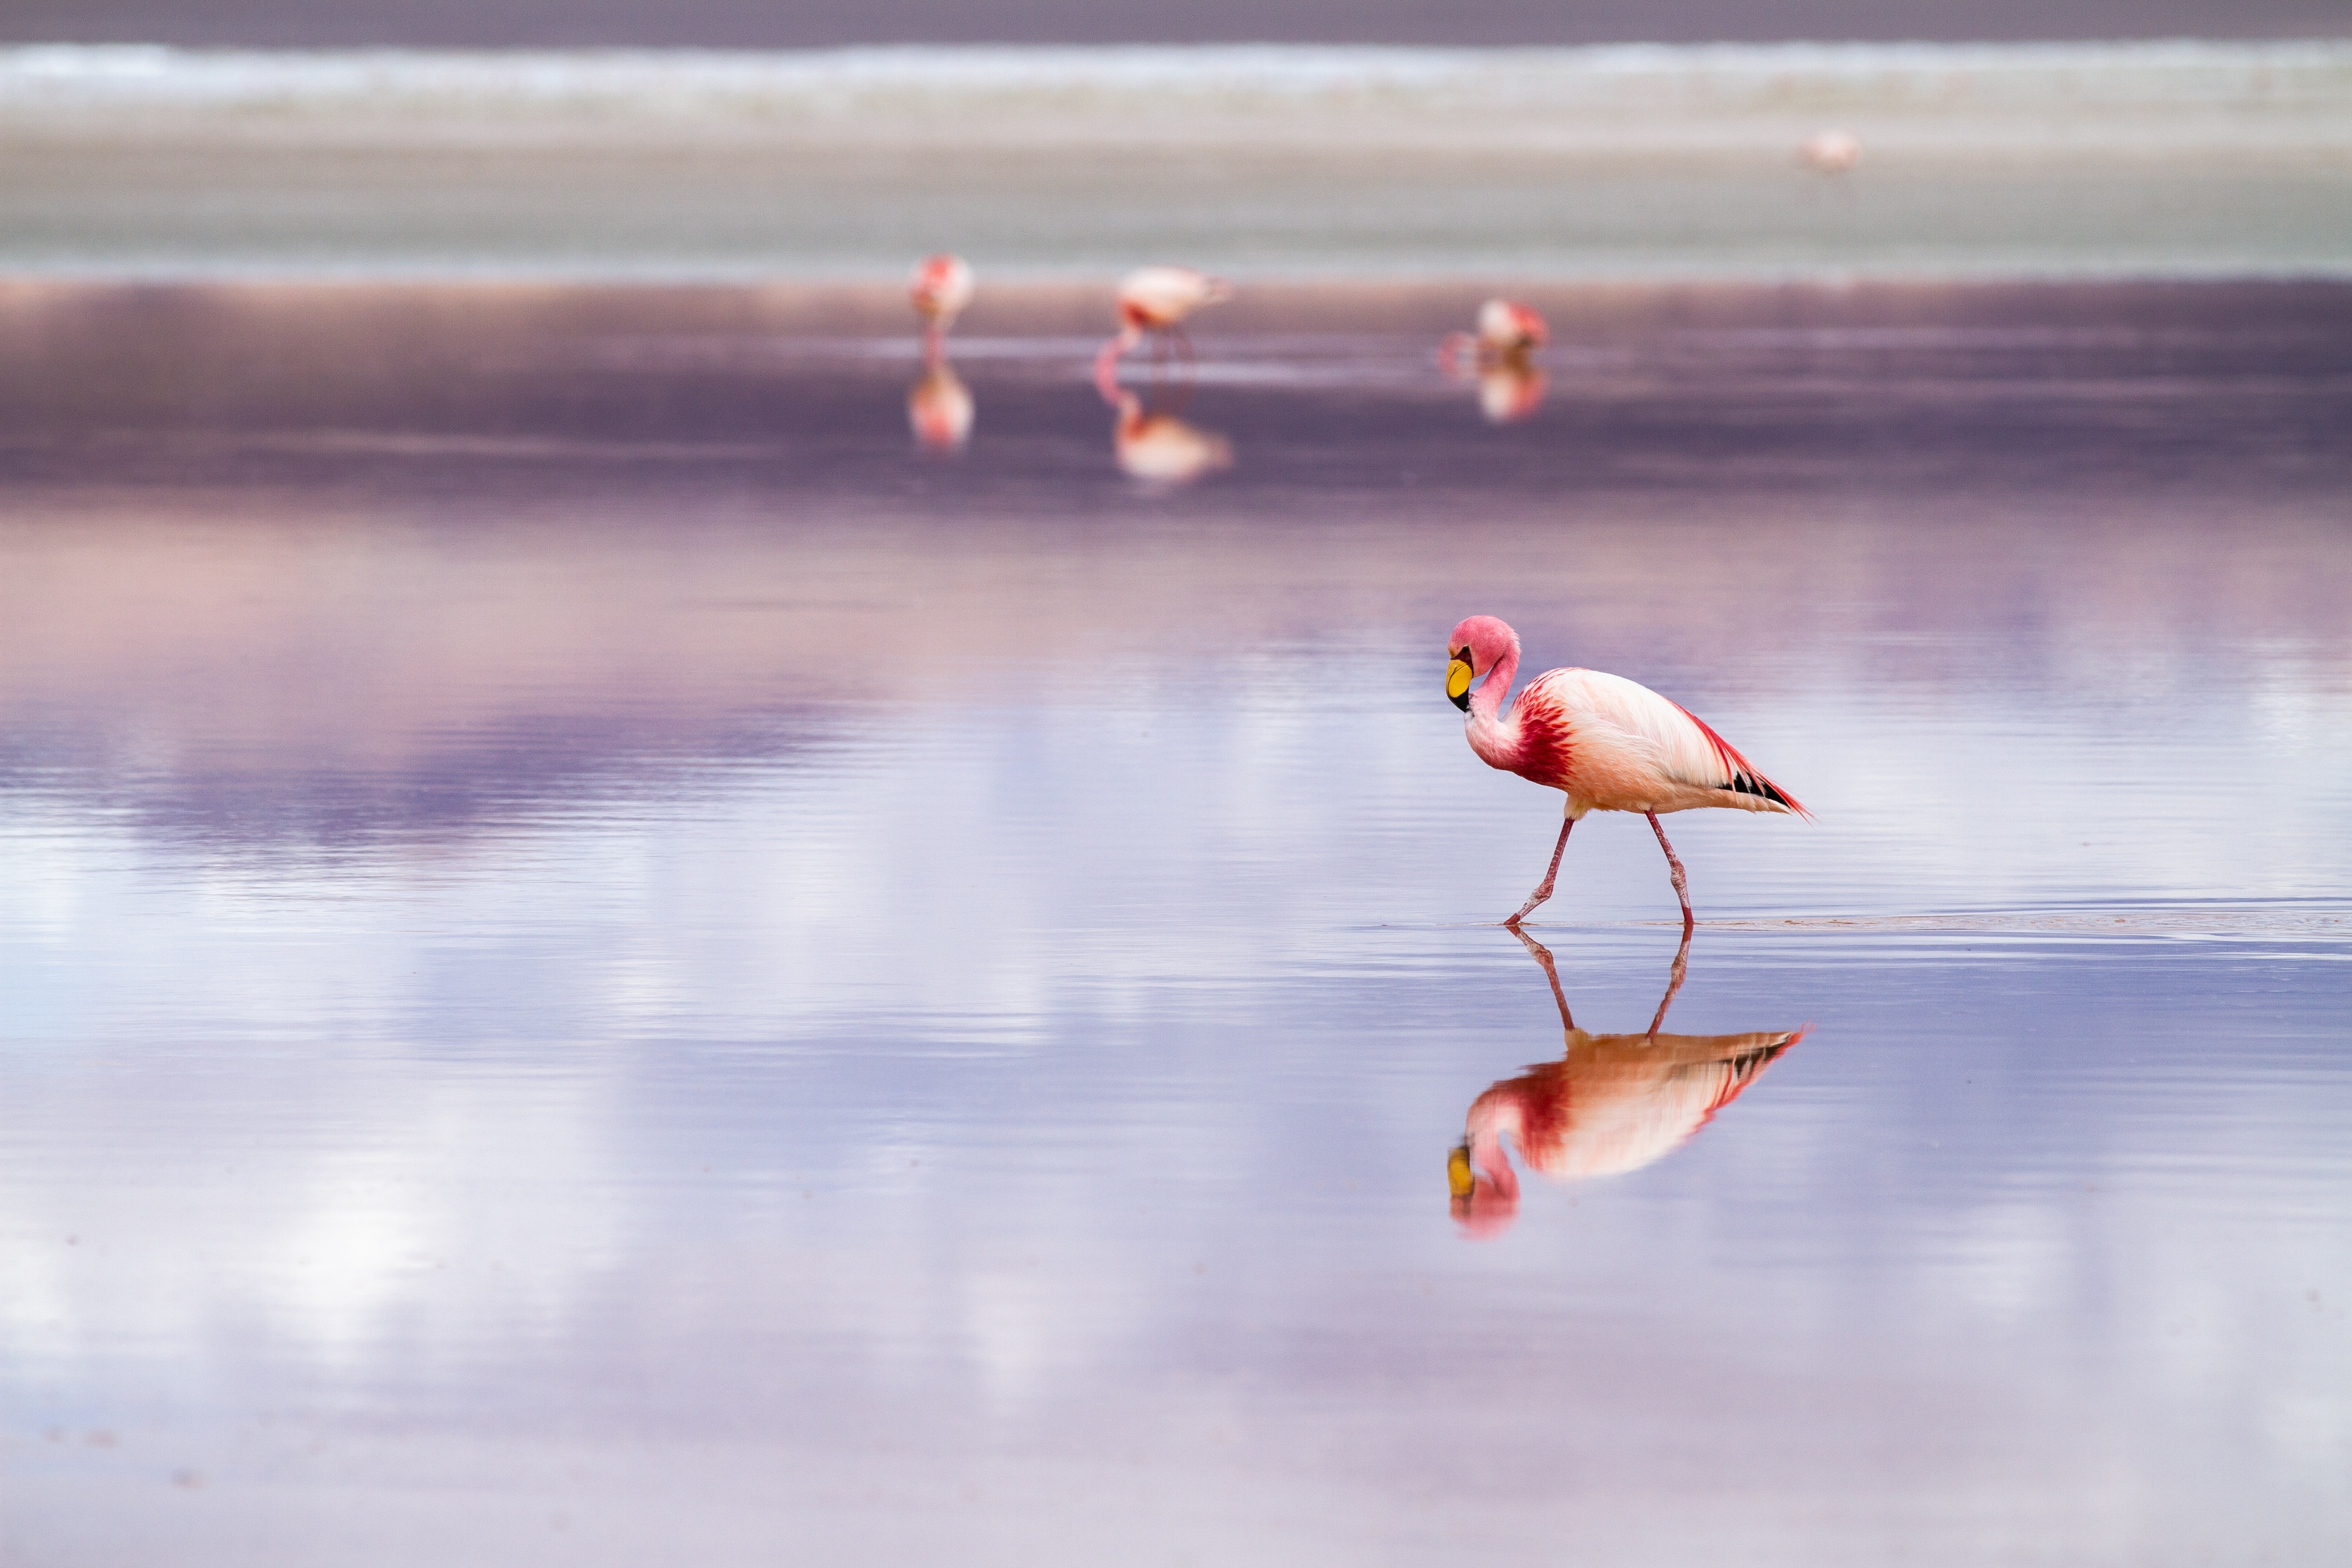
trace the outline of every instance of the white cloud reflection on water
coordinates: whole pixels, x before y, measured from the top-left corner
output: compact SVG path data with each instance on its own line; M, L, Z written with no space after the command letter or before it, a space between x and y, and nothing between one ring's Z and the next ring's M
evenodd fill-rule
M77 1026L168 1015L197 1033L239 1035L256 1019L339 1017L378 1038L461 997L470 1005L436 1026L500 1032L521 1019L575 1016L602 1030L663 1032L679 1021L753 1033L883 1008L1018 1030L1075 984L1096 994L1178 976L1268 977L1316 962L1336 926L1493 919L1539 872L1558 809L1517 782L1476 766L1420 658L1397 653L1285 674L1255 690L1247 666L1197 667L1153 704L928 711L903 706L840 711L834 732L888 731L840 762L736 763L648 798L625 784L603 803L535 805L453 840L403 832L331 853L254 856L235 843L156 845L137 826L28 799L11 817L13 991L21 1005ZM2221 698L2185 739L2168 693L2095 715L2053 705L1815 689L1708 716L1814 806L1820 821L1681 818L1675 826L1703 915L1910 915L1940 910L2331 900L2352 876L2352 848L2327 829L2352 779L2352 721L2315 724L2291 746L2252 704ZM1601 817L1579 828L1553 921L1664 919L1672 896L1641 826ZM959 940L910 967L897 931L910 918L968 921ZM1318 683L1365 676L1374 677L1335 712ZM114 982L92 994L90 965L121 964ZM2246 757L2265 760L2257 789L2240 788ZM314 963L286 965L288 946L318 950ZM2298 708L2347 707L2305 689Z
M1702 948L1692 1003L1761 1024L1802 1005L1825 1016L1752 1100L1642 1183L1536 1190L1514 1250L1463 1254L1444 1218L1439 1156L1458 1105L1495 1073L1547 1050L1542 983L1514 949L1444 938L1450 977L1357 987L1163 988L1152 1020L1093 1027L1070 1016L1025 1071L884 1033L700 1051L511 1039L452 1058L273 1052L256 1061L232 1045L163 1068L129 1101L71 1068L101 1099L17 1102L107 1152L102 1173L68 1144L28 1137L54 1163L21 1226L74 1232L91 1251L42 1277L13 1274L10 1336L28 1407L122 1429L127 1443L268 1487L399 1489L436 1499L441 1521L497 1517L533 1499L610 1521L616 1504L562 1478L518 1475L517 1449L482 1472L507 1478L502 1503L435 1479L485 1433L559 1445L623 1498L754 1508L789 1538L846 1476L869 1497L1044 1487L1035 1517L965 1510L966 1525L1001 1550L1049 1519L1095 1530L1089 1448L1150 1455L1171 1539L1215 1542L1220 1528L1187 1515L1213 1495L1235 1520L1295 1520L1318 1487L1371 1510L1400 1459L1381 1447L1402 1420L1436 1448L1406 1472L1441 1478L1467 1539L1513 1539L1511 1520L1584 1518L1610 1530L1671 1505L1652 1538L1689 1545L1707 1538L1682 1488L1627 1468L1677 1449L1728 1465L1701 1489L1747 1519L1766 1558L1908 1538L1933 1558L2032 1527L2053 1552L2154 1542L2157 1520L2216 1518L2229 1490L2308 1521L2336 1479L2281 1483L2232 1412L2342 1387L2340 1334L2297 1320L2314 1286L2334 1299L2350 1271L2337 1227L2294 1194L2341 1185L2339 1080L2324 1096L2269 1075L2230 1112L2136 1087L2131 1057L2189 1063L2179 1013L2228 1018L2264 985L2145 952L2077 965L1911 959L1858 987L1836 954ZM1587 1015L1639 1014L1661 953L1570 987ZM2009 1082L1991 1102L1930 1108L1947 1054L1975 1052ZM1255 1064L1217 1037L1302 1016L1289 1048ZM2061 1058L2032 1039L2032 1026L2094 1024ZM748 1492L729 1464L763 1451L782 1468ZM2259 1126L2276 1148L2275 1170L2249 1170L2243 1129ZM353 1471L297 1462L306 1440L357 1457ZM1481 1028L1432 1026L1479 988ZM1514 1451L1563 1467L1530 1496ZM1187 1087L1151 1109L1154 1055ZM1324 1526L1334 1558L1366 1545L1353 1529ZM236 1412L245 1437L227 1442L200 1412ZM868 1097L945 1075L940 1093Z

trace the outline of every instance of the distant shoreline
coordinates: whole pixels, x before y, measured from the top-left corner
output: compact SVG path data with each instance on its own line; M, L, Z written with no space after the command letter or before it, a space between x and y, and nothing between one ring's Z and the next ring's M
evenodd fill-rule
M1617 46L1564 49L1210 48L879 48L762 54L688 51L273 53L121 47L0 48L0 274L153 279L333 277L691 281L894 277L928 250L956 249L994 277L1091 277L1166 258L1248 276L1748 279L2318 277L2352 276L2352 42L2173 43L2105 45ZM1803 140L1832 127L1859 137L1860 163L1832 175L1800 164Z
M640 49L508 50L185 48L157 45L0 45L0 121L27 123L122 111L248 120L257 131L314 114L366 120L425 104L467 117L476 130L540 121L577 134L660 126L705 134L730 127L770 135L850 132L861 113L896 120L928 110L958 117L982 107L1013 119L985 133L1017 136L1108 112L1129 115L1125 134L1279 130L1267 115L1333 117L1360 131L1434 111L1473 116L1458 132L1475 136L1539 123L1638 141L1673 121L1722 122L1839 111L1885 114L1935 126L1937 138L1996 136L2000 127L1969 122L1987 111L2062 114L2092 136L2117 117L2164 111L2199 117L2171 134L2211 134L2213 115L2249 117L2339 140L2352 113L2352 38L2215 41L2175 38L2114 42L1645 44L1493 47L1271 45L1132 46L879 46L804 50ZM1160 110L1181 111L1181 128L1153 121ZM451 127L384 125L425 136Z

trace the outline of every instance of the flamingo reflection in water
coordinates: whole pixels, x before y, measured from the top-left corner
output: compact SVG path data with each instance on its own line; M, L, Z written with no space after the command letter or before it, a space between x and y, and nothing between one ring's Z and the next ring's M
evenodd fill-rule
M942 454L959 453L968 444L975 416L975 404L970 392L943 356L929 365L908 392L908 416L910 427L919 444L928 451Z
M1489 424L1505 425L1524 421L1540 409L1548 391L1548 377L1540 368L1520 362L1502 362L1479 367L1475 376L1481 415Z
M1486 300L1478 312L1475 333L1452 333L1440 347L1440 363L1456 379L1475 379L1481 413L1490 424L1510 424L1528 418L1541 407L1549 380L1531 356L1549 342L1549 327L1542 316L1528 305L1498 298Z
M1223 436L1193 426L1170 411L1155 410L1145 398L1121 389L1116 395L1113 441L1115 460L1123 473L1149 487L1173 489L1233 466L1231 443Z
M1645 1033L1594 1034L1574 1024L1550 952L1522 931L1516 932L1548 976L1567 1039L1563 1057L1493 1085L1471 1104L1463 1138L1448 1160L1448 1176L1454 1216L1474 1236L1496 1235L1514 1222L1519 1201L1518 1181L1502 1140L1507 1133L1528 1168L1556 1180L1574 1181L1627 1173L1650 1164L1682 1144L1758 1079L1764 1068L1803 1037L1804 1028L1701 1037L1662 1033L1665 1015L1685 977L1689 940L1686 935L1674 960L1669 984Z

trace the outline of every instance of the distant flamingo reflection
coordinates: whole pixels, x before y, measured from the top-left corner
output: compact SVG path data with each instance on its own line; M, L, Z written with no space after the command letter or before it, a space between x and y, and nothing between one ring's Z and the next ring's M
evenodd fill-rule
M959 452L968 444L976 416L972 395L943 355L929 363L909 390L908 403L908 424L919 444L928 451L945 455Z
M1548 389L1548 377L1542 370L1531 364L1509 360L1480 367L1475 374L1480 413L1489 424L1503 425L1517 423L1528 418L1542 406Z
M1645 1167L1681 1145L1759 1078L1763 1069L1802 1037L1803 1029L1699 1037L1661 1033L1668 1009L1685 978L1689 940L1686 935L1674 960L1668 985L1646 1032L1597 1035L1575 1026L1549 950L1522 931L1517 933L1546 974L1559 1011L1566 1040L1564 1056L1496 1084L1475 1099L1466 1113L1465 1137L1448 1160L1454 1215L1474 1237L1497 1234L1514 1222L1520 1189L1503 1140L1507 1133L1528 1169L1557 1180L1574 1181L1622 1174Z
M1171 412L1156 410L1145 398L1123 390L1117 394L1113 434L1114 458L1121 472L1149 487L1173 488L1189 484L1210 473L1231 468L1233 461L1232 446L1224 436L1192 426Z

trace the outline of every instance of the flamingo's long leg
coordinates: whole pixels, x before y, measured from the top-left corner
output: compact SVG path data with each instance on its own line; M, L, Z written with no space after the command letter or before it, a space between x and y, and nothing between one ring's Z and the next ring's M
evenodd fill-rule
M1687 925L1671 968L1669 984L1649 1027L1648 1035L1654 1041L1663 1025L1669 1008L1686 976L1686 962L1691 942L1690 929Z
M1547 870L1540 883L1528 900L1517 912L1503 922L1506 927L1516 930L1526 916L1546 901L1553 893L1557 873L1575 817L1566 817Z
M1646 815L1669 863L1671 880L1681 904L1685 936L1686 941L1694 926L1694 915L1688 897L1685 869L1673 849L1654 812L1650 812Z

